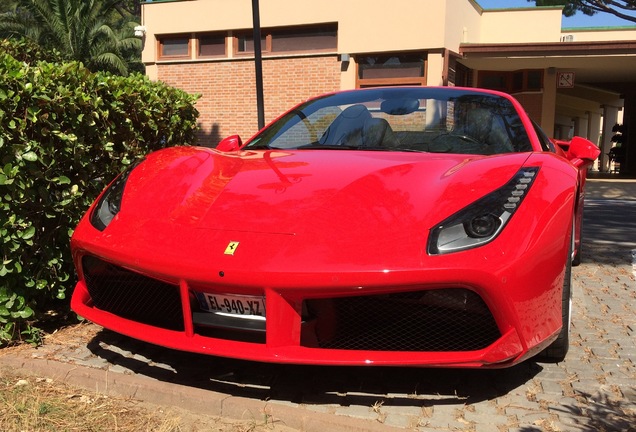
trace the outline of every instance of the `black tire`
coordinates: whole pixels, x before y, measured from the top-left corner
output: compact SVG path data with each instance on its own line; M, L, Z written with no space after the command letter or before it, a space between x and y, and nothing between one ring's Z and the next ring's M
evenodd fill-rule
M562 362L565 358L569 349L569 337L571 321L572 303L572 267L573 263L572 254L574 247L574 237L572 237L571 244L566 263L562 294L562 328L557 338L537 356L537 361L548 363L557 363ZM574 236L574 227L571 235Z
M579 243L578 247L574 250L574 256L572 260L572 266L576 266L580 265L581 261L582 253L583 238L583 234L581 226L579 226ZM581 209L581 212L583 212L583 209ZM581 219L581 223L582 225L582 221Z
M580 244L579 246L572 261L572 266L576 267L576 266L580 265L581 261L582 250L581 252L581 250L582 248ZM581 240L582 242L582 237Z

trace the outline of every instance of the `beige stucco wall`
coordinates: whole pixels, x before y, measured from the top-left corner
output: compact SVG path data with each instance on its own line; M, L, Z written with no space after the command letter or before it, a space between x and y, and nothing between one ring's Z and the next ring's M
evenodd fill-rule
M561 7L542 7L484 10L473 0L363 0L268 0L260 2L260 18L262 28L323 23L338 23L338 53L362 53L438 49L444 48L457 52L461 43L529 43L558 42L568 35L572 35L575 41L636 40L636 27L615 29L561 29ZM161 34L252 29L252 0L191 0L168 2L143 2L142 23L147 27L142 60L146 65L154 63L156 55L155 36Z
M559 42L561 34L561 8L540 8L505 9L485 11L482 16L481 33L478 40L472 40L469 42L488 43L500 43Z
M425 50L435 48L446 48L457 51L467 35L472 35L477 41L480 30L480 10L473 2L466 0L429 1L411 0L393 0L389 3L385 0L330 0L310 1L288 0L270 0L260 2L260 19L262 28L320 23L338 23L338 53L366 53L394 51ZM252 25L252 0L192 0L169 2L144 3L142 10L142 23L146 28L146 42L141 59L146 63L154 63L156 54L155 36L162 34L250 29Z
M630 27L610 28L604 28L564 29L562 32L562 37L571 35L574 42L607 41L613 41L636 40L636 26L628 26Z
M443 78L442 73L443 71L444 59L441 53L429 53L427 59L428 63L427 72L427 86L443 86Z
M444 21L444 33L445 47L453 51L458 52L460 43L477 42L482 30L482 20L481 18L482 10L476 3L465 0L447 0Z

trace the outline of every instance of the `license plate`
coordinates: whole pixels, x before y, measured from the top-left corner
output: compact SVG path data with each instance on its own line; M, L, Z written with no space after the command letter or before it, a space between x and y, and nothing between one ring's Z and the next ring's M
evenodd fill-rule
M247 316L256 316L265 317L265 299L261 296L252 296L202 293L196 293L197 297L202 308L210 312L218 312L232 315Z

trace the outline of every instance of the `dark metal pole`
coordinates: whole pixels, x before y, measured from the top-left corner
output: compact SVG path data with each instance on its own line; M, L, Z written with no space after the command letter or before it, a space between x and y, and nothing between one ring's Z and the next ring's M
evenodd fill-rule
M259 8L259 0L252 0L253 28L253 37L255 60L255 68L256 90L257 101L258 123L259 130L263 128L265 123L264 118L264 107L263 84L262 60L261 34Z

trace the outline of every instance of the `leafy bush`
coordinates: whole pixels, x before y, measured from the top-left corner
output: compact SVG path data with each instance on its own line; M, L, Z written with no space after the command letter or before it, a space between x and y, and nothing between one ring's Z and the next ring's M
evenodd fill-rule
M152 81L141 75L124 77L90 72L79 63L29 62L37 52L29 52L18 61L3 42L0 46L0 260L0 345L19 338L37 336L31 325L38 315L65 298L75 279L69 247L70 236L81 216L100 192L124 167L150 151L177 144L191 144L194 140L198 113L194 107L197 97Z
M0 53L9 54L17 60L28 63L37 63L38 61L55 62L60 62L63 60L61 55L58 51L44 50L34 42L24 39L20 40L10 39L0 39Z

